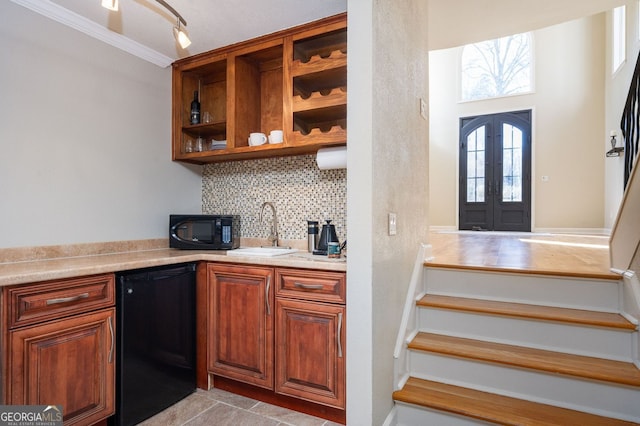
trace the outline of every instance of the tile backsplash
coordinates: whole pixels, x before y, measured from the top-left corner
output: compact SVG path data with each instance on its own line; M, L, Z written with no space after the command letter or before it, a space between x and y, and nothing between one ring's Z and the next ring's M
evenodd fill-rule
M270 201L276 206L279 237L285 240L307 240L307 220L319 220L321 226L326 219L331 219L340 240L344 240L346 236L346 169L318 170L314 155L283 157L209 164L204 166L202 185L202 206L204 214L236 214L241 216L241 236L245 238L268 238L271 220L271 210L266 208L262 224L259 220L260 210L263 202Z

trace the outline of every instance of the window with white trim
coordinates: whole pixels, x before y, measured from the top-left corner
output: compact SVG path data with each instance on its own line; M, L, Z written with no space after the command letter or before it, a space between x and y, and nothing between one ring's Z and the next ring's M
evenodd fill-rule
M524 33L464 46L461 59L461 101L470 101L532 92L532 37L530 33Z
M625 6L621 6L613 9L612 42L612 73L615 73L623 64L626 58L626 52L625 35L626 31L625 24L625 12L626 14Z

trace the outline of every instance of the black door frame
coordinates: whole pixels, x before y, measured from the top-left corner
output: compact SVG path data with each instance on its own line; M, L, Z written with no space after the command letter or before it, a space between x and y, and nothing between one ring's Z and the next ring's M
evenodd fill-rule
M532 110L527 110L462 117L459 121L459 182L458 227L462 230L483 230L514 231L531 232L531 204L532 184L531 180L532 152L531 124ZM509 124L523 131L522 162L522 201L518 202L510 201L502 201L503 163L503 137L502 132L503 124ZM484 151L484 174L485 178L483 186L482 201L467 202L467 136L484 126L485 130Z

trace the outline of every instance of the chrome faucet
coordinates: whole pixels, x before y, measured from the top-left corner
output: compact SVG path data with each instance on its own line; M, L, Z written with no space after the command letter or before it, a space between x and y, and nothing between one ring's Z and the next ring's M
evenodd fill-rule
M260 215L259 220L261 224L265 207L268 206L272 209L272 221L271 225L269 238L271 242L271 246L278 247L278 236L277 225L278 227L277 220L276 209L272 202L264 202L261 207Z

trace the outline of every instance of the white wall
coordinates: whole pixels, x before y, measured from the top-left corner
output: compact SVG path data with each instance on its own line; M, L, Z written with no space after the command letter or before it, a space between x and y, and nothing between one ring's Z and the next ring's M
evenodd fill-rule
M610 149L609 135L611 130L617 130L618 134L617 141L617 146L624 146L624 142L621 134L620 125L623 110L629 90L631 80L640 49L638 0L629 0L625 2L626 8L626 61L616 73L612 73L611 56L612 13L607 13L607 52L605 64L606 112L605 134L603 138L603 148L605 152ZM624 161L624 154L616 158L608 158L605 163L605 221L607 228L612 228L618 212L623 193Z
M0 5L0 53L3 62L0 72L0 220L3 225L0 247L32 246L157 238L166 237L169 212L201 212L201 167L189 167L170 161L171 105L171 68L162 69L125 53L10 2L2 1Z
M522 1L504 0L479 1L475 0L429 0L428 34L430 50L450 48L474 42L496 38L522 32L531 31L609 10L629 0L526 0Z
M347 217L348 239L347 284L347 300L346 405L347 425L373 425L373 330L372 326L373 308L372 284L373 246L373 190L372 171L373 151L371 145L372 138L373 58L373 4L368 0L349 0L348 5L348 38L349 48L347 70L348 101L347 106L348 126L347 160Z
M347 201L348 211L349 252L347 294L348 311L347 400L347 425L381 425L392 408L393 374L393 351L402 309L413 264L419 245L427 241L428 165L428 125L419 115L420 98L428 97L428 63L426 26L427 4L422 0L405 1L400 4L392 0L371 1L357 1L349 2L348 121L349 125ZM389 237L387 221L389 211L397 214L397 235Z
M533 108L532 136L533 174L532 179L533 227L538 230L578 228L600 230L604 227L604 174L605 152L603 148L605 111L604 104L605 14L599 14L591 17L580 19L534 31L535 67L535 93L476 102L458 103L458 76L460 48L432 51L430 55L430 197L430 226L457 227L458 162L459 117ZM542 182L542 176L548 176L548 181Z

